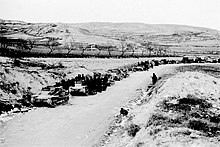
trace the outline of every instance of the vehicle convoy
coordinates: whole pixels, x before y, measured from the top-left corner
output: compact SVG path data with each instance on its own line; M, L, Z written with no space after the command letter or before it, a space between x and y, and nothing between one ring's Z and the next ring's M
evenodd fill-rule
M55 107L55 106L67 103L69 99L69 93L73 96L78 95L94 95L101 92L106 90L110 86L114 85L116 81L120 81L125 78L129 77L130 73L138 71L147 71L155 66L170 64L207 63L220 63L220 57L200 56L190 56L185 55L177 60L172 59L150 60L142 61L135 63L116 68L110 69L106 71L98 71L84 75L83 72L78 74L77 76L73 76L68 79L63 78L62 80L57 82L53 85L48 86L43 88L39 94L35 94L31 92L31 87L27 87L27 90L23 90L19 92L19 82L12 83L8 82L0 81L0 88L5 92L13 94L16 96L16 92L21 95L12 103L8 100L4 101L0 101L1 108L0 109L0 113L9 111L15 108L21 109L22 107L26 108L30 107L39 106ZM44 64L32 62L30 63L26 61L21 61L16 59L13 63L13 66L20 66L22 67L26 65L34 67L43 66L43 68L48 68L46 69L55 68L52 66L48 66L44 67ZM11 63L7 63L7 67L11 67ZM2 74L7 71L2 70L1 73Z
M56 107L56 106L64 104L68 102L69 98L69 96L68 91L65 90L61 87L45 87L47 88L42 88L42 91L38 94L32 96L31 103L34 105L32 106L44 107L42 106L51 107Z

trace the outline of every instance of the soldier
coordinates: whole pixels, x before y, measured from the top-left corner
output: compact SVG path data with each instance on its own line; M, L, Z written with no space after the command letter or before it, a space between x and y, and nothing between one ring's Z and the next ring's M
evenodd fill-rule
M90 88L89 86L90 82L89 79L90 81L89 75L86 75L85 78L85 80L83 84L84 85L87 87L88 91L90 91L89 87Z
M96 80L97 92L102 92L102 85L101 76L99 75L98 74Z
M85 83L85 77L83 73L81 76L81 82L83 86Z
M155 84L157 81L158 80L156 75L157 74L153 73L152 80L152 84Z
M18 97L22 97L22 96L19 89L19 82L15 82L14 87L15 92L16 90L16 94L14 94Z
M154 60L154 62L155 66L159 66L159 61L158 60Z
M91 94L95 94L97 91L95 85L96 87L95 78L94 76L89 76L88 85L89 93Z
M106 78L106 75L101 75L101 90L104 91L107 89L107 84L108 78L106 81L107 76Z
M62 87L66 90L70 89L69 88L69 86L68 82L63 79L62 78L61 83Z
M23 101L24 105L28 107L33 106L31 103L32 99L33 92L31 91L31 87L28 87L26 92L23 96Z
M148 70L148 64L144 63L143 67L144 71Z
M76 83L79 83L81 80L81 75L79 74L75 77Z
M75 84L75 78L72 78L70 81L70 86L73 86L74 88Z
M150 63L150 67L153 68L154 66L154 62L152 60Z
M28 86L26 94L28 101L31 101L31 96L32 98L33 92L30 90L33 88L29 87Z

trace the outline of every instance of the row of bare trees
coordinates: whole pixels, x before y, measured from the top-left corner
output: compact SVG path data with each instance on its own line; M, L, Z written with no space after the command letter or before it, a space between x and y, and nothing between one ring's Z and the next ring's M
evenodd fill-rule
M40 42L42 43L37 42L37 40L25 40L27 41L21 40L16 40L10 41L4 38L0 39L0 43L5 45L3 47L7 47L13 43L13 41L17 44L17 48L19 45L21 49L29 50L30 53L32 49L36 47L36 48L40 46L44 46L50 50L48 54L50 54L56 50L60 50L66 49L67 51L68 56L72 53L70 52L79 51L82 57L86 51L95 51L97 57L100 56L101 52L103 51L107 51L109 57L113 56L113 51L120 52L120 57L124 57L125 53L130 53L131 57L135 55L135 53L139 52L143 56L147 54L149 56L156 55L154 56L159 56L166 55L169 47L167 46L157 44L150 42L142 42L140 43L128 42L124 39L120 39L120 43L118 46L114 46L112 41L108 41L107 44L97 45L99 44L89 44L75 41L71 36L71 40L70 38L68 42L64 43L64 45L61 45L58 41L57 38L48 37L44 43Z
M107 51L109 56L111 57L113 51L117 51L121 52L119 57L123 57L127 52L131 53L130 56L135 56L133 55L137 52L141 52L141 55L144 56L144 54L148 54L149 56L156 55L154 56L159 56L166 55L168 50L169 46L161 45L150 42L145 42L139 43L139 45L136 43L131 42L127 43L125 39L121 39L120 41L120 45L119 46L115 46L113 45L114 43L110 41L109 41L105 44L100 45L96 44L89 44L75 41L72 37L71 40L71 41L64 43L64 44L61 48L59 43L52 39L47 41L46 45L50 50L49 54L53 52L54 50L58 49L66 49L68 50L67 54L69 55L72 52L77 51L81 52L81 56L84 56L84 53L87 51L97 51L96 56L100 56L100 53L103 51Z

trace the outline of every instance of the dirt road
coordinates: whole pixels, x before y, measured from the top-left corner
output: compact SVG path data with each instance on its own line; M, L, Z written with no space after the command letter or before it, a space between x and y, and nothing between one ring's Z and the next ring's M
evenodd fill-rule
M147 71L132 73L129 78L123 80L110 87L105 91L96 95L92 96L82 97L72 97L70 100L70 104L63 106L55 108L38 108L27 113L20 114L10 121L3 126L1 126L1 132L0 140L1 138L0 146L46 146L74 146L78 147L83 146L91 146L97 142L107 129L108 125L113 119L114 115L119 112L119 108L125 104L129 100L134 97L139 89L145 89L151 82L151 76L153 72L159 75L163 73L171 67L176 65L163 65Z

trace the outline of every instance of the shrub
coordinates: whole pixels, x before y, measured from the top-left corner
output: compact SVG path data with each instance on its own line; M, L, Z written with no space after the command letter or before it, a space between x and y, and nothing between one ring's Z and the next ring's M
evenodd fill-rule
M205 100L203 99L198 98L192 95L189 95L188 93L187 98L185 98L179 99L179 104L183 104L195 106L195 105L199 105L201 107L199 108L205 109L210 108L212 105Z
M211 123L203 119L190 119L188 125L188 127L195 130L200 131L204 133L208 136L214 136L219 135L220 128L217 124L213 123Z
M20 61L18 59L14 59L14 66L20 67L21 65Z
M131 124L128 128L128 130L127 131L129 136L134 137L135 137L136 133L141 129L141 127L135 124Z
M151 125L157 126L158 125L167 124L165 123L169 122L169 118L165 116L161 115L163 114L156 113L158 114L153 114L149 120L146 127L150 126Z

